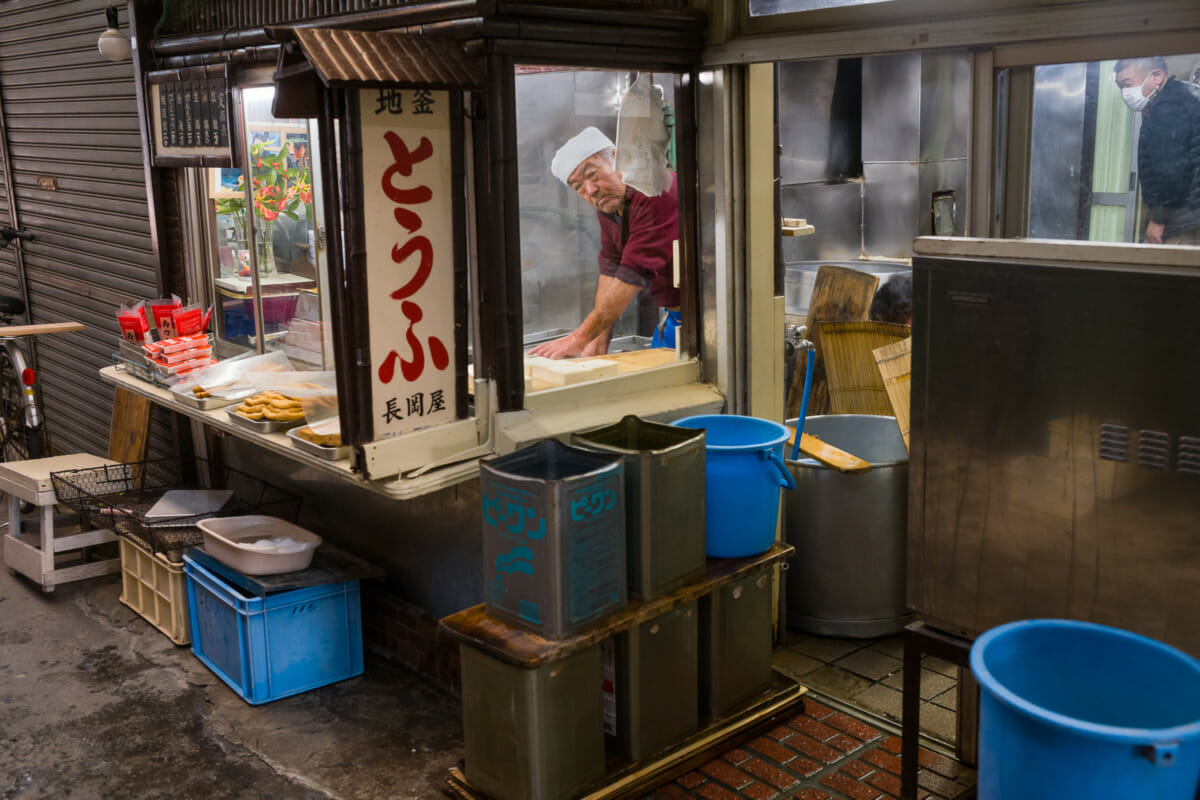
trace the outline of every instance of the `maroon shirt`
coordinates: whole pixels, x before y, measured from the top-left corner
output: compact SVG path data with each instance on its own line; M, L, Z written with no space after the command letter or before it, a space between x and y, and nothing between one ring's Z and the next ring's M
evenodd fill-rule
M675 307L679 305L679 291L673 284L672 243L678 236L677 176L673 174L671 188L657 197L648 197L628 186L625 197L625 213L620 216L597 211L601 232L601 244L598 260L600 274L643 288L660 307Z

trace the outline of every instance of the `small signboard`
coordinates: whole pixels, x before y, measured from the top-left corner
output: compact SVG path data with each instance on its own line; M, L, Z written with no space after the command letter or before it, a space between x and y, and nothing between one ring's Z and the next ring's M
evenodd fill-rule
M150 115L154 148L154 162L156 166L233 166L232 149L233 142L228 85L225 76L198 75L190 79L166 79L161 73L148 75Z
M449 92L421 88L401 89L359 89L362 142L363 223L365 238L374 439L379 440L456 420L456 395L452 154Z

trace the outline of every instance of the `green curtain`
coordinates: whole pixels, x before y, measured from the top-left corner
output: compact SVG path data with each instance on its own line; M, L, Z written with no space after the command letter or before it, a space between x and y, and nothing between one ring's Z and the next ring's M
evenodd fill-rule
M1122 102L1120 92L1112 78L1115 60L1100 62L1100 84L1098 96L1092 191L1124 193L1129 189L1128 185L1133 134L1133 113ZM1125 207L1092 204L1090 215L1089 240L1114 242L1125 241Z

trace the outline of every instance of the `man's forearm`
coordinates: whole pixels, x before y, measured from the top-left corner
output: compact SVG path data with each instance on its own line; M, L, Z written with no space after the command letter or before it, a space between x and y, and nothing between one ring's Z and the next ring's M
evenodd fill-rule
M637 296L641 288L603 275L598 280L595 304L593 309L573 334L583 343L590 342L610 329L626 308L631 300Z

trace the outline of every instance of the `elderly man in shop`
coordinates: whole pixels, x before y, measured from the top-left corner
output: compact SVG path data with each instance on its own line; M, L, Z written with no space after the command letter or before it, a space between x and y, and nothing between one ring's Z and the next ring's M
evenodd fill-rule
M675 331L680 323L679 292L673 281L672 243L678 236L677 177L672 173L670 187L659 196L649 197L626 185L614 167L614 145L602 131L589 126L557 150L550 171L596 209L602 240L598 257L599 275L593 310L571 334L535 347L530 354L552 358L606 354L614 323L629 304L643 290L663 309L651 346L675 347Z
M1127 106L1143 116L1138 145L1138 173L1148 214L1145 241L1153 243L1200 245L1200 88L1194 84L1181 82L1168 74L1165 60L1159 57L1118 60L1114 68L1116 83Z

